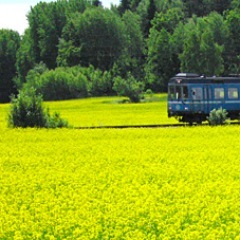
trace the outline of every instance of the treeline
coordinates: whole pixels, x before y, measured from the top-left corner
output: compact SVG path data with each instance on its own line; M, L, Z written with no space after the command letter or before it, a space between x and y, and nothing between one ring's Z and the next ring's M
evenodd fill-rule
M143 90L150 89L155 92L166 91L168 79L178 72L193 72L209 75L224 75L240 73L240 0L121 0L119 6L111 6L111 10L103 7L101 1L95 0L59 0L51 3L40 2L30 9L27 17L30 26L21 37L16 31L0 29L0 102L8 102L10 94L15 94L21 89L33 88L49 100L118 94L124 94L128 91L138 93Z

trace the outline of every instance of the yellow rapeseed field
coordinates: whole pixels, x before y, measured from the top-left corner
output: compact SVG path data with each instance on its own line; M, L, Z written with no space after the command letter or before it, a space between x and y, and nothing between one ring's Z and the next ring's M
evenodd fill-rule
M102 126L125 125L155 124L168 123L176 123L177 121L173 118L169 119L167 116L167 101L166 94L158 94L153 96L154 101L145 103L135 104L131 104L127 103L123 104L118 103L125 98L119 97L105 97L82 99L62 101L50 102L45 102L44 105L45 108L49 108L50 113L59 112L62 118L67 119L70 124L75 127L94 126ZM7 127L7 115L9 111L9 104L0 104L0 127Z
M240 239L240 170L240 139L238 126L210 127L189 127L154 129L98 129L92 130L62 129L55 130L39 129L9 129L4 127L1 119L0 147L0 239L148 239ZM7 110L4 104L1 111ZM51 109L57 106L54 102ZM67 111L61 111L67 116Z

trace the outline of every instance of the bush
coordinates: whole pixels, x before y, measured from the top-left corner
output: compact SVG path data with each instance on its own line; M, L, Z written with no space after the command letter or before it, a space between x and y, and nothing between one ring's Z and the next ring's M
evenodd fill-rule
M42 95L37 95L35 89L32 88L28 91L20 91L17 97L12 96L11 101L10 112L8 118L8 123L10 127L40 127L52 128L61 127L68 127L68 122L60 118L60 114L56 113L52 116L50 115L49 111L44 110L42 102Z
M131 74L128 74L128 78L125 80L120 77L116 77L114 80L113 90L116 91L117 94L121 96L124 96L129 97L130 101L135 103L140 102L141 99L143 95L144 84L142 82L138 82Z
M87 95L87 82L86 78L82 75L75 76L75 77L71 74L66 72L61 69L55 69L57 70L52 70L43 74L40 78L41 86L39 90L40 90L43 95L45 100L61 100L77 98L86 97Z
M210 125L221 125L225 124L226 120L228 119L227 116L228 114L226 110L221 108L217 109L213 109L210 113L208 118L207 119Z
M61 118L59 113L54 113L52 117L49 112L48 110L47 115L47 122L46 127L49 128L60 128L67 127L69 126L67 121Z
M95 69L91 66L87 68L76 66L75 67L57 68L54 70L46 71L41 74L41 73L32 70L28 73L27 77L27 81L24 85L24 89L35 88L37 93L42 95L44 100L60 100L82 98L90 96L98 96L109 95L113 94L112 86L113 86L112 80L112 76L110 72L103 72Z
M27 83L24 84L24 89L28 91L31 87L35 88L37 93L42 95L44 100L61 100L79 98L88 96L87 79L84 75L79 72L77 74L69 68L63 69L65 68L58 68L55 70L47 71L42 74L34 74L30 71L27 77Z
M89 92L91 96L102 96L109 95L113 94L112 88L113 86L112 82L112 78L111 73L106 71L104 72L103 72L99 70L96 70L92 72L91 76L89 76Z

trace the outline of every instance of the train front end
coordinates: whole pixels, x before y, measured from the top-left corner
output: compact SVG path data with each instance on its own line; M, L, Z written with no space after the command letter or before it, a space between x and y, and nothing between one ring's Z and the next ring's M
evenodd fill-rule
M189 107L188 94L188 90L187 86L182 85L180 81L179 83L169 83L168 90L168 117L174 117L172 116L179 117L184 116L187 114L189 114Z
M188 82L186 79L199 77L200 76L196 74L186 73L180 73L175 76L175 77L171 78L168 84L168 117L175 117L181 122L189 122L198 121L198 118L196 121L195 117L195 113L194 115L192 111L192 106L191 102L192 98L192 93L190 93L190 90Z

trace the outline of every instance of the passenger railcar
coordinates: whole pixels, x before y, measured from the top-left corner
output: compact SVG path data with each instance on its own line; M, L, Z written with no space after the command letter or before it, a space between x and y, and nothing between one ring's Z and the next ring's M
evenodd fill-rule
M187 122L191 124L195 122L199 124L206 120L212 110L222 108L227 110L230 119L239 119L240 109L240 76L218 77L210 77L200 76L196 74L188 73L180 73L175 76L171 78L168 84L168 117L176 117L182 122Z

